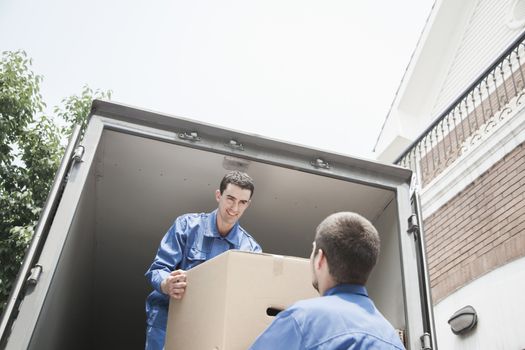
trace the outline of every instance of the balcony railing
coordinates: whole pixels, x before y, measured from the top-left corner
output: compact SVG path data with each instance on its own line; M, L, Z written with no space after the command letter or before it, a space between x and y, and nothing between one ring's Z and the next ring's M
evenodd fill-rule
M483 72L477 80L473 83L423 132L421 136L408 147L394 163L410 168L419 174L419 178L423 187L438 175L492 130L496 125L500 124L511 111L511 100L518 106L525 93L525 74L523 64L525 60L525 31L488 69Z

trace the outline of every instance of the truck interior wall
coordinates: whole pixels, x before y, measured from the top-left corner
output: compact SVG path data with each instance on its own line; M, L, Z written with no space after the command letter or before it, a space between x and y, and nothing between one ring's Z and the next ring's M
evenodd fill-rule
M397 213L398 209L395 201L393 199L384 210L373 222L381 237L381 249L378 262L370 277L367 285L370 295L374 302L382 313L393 325L396 329L406 329L405 311L403 287L402 279L400 274L401 268L401 261L400 250L398 217Z
M157 177L151 175L150 162L158 156L152 153L151 157L138 157L139 153L131 154L133 150L125 150L126 143L110 140L103 136L100 143L96 158L96 238L95 315L96 320L94 341L97 349L139 349L144 347L146 320L144 311L145 299L149 291L144 274L154 256L156 247L160 241L159 234L152 236L153 231L167 224L168 208L160 209L154 202L164 197L161 191L156 191L152 184ZM145 163L138 167L132 167L129 163L135 155Z
M95 204L94 177L89 176L81 196L78 208L64 244L63 249L44 303L43 308L30 344L30 349L93 349L93 313L94 263ZM45 249L51 247L54 237L48 237L48 243L41 254L44 256L49 253ZM68 203L61 203L62 206Z

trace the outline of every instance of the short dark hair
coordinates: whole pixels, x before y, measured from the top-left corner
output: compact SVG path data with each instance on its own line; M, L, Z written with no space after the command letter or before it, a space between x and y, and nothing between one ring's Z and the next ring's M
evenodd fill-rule
M380 240L378 232L372 224L366 219L358 214L350 212L339 212L329 216L320 223L316 230L316 236L315 241L317 250L314 255L317 255L319 249L322 249L327 260L330 274L338 284L345 283L365 284L371 272L377 261L380 248Z
M250 199L253 195L254 191L254 183L252 178L246 173L235 170L236 171L231 171L226 174L223 178L220 183L220 193L222 194L226 188L228 184L232 184L241 187L239 188L250 190L251 194L250 195Z

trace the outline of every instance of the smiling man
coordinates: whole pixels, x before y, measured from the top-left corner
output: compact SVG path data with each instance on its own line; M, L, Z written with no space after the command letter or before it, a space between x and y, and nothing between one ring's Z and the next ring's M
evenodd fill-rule
M250 204L254 189L253 181L247 174L237 171L233 171L225 174L215 195L219 207L212 213L186 214L177 218L162 240L156 256L151 266L145 275L154 289L146 301L147 326L146 337L146 350L163 349L165 339L169 297L180 299L184 296L186 285L186 271L230 249L259 252L261 248L255 240L239 225L238 221Z

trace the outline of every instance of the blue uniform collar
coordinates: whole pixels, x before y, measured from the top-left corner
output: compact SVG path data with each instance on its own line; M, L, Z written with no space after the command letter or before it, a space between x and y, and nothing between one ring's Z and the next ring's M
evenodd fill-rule
M352 284L339 284L326 291L323 296L334 295L344 293L357 294L362 295L368 297L368 294L365 286L364 285Z
M204 233L204 236L217 238L222 237L218 231L217 226L217 214L218 208L209 214L208 218L208 222L207 229ZM223 238L236 247L240 247L240 238L238 233L239 229L239 224L237 221L226 237Z

